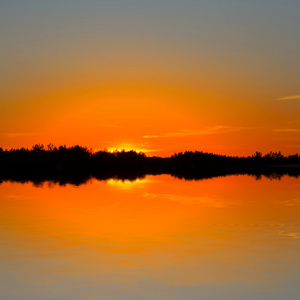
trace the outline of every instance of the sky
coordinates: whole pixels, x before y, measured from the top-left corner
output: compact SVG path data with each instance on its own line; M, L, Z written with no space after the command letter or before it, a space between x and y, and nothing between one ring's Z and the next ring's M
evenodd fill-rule
M25 147L31 148L36 143L73 146L78 144L96 150L132 149L143 151L148 155L168 156L181 151L200 151L231 155L251 155L256 152L280 151L286 155L300 153L300 33L300 0L150 0L82 0L1 0L0 5L0 147L5 149Z

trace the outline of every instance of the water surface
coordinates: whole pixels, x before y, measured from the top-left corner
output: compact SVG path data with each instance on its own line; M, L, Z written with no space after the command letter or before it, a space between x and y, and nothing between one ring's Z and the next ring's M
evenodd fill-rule
M0 241L1 245L0 258L0 298L12 300L121 299L220 300L250 299L255 300L281 299L290 300L299 299L300 257L300 179L285 176L281 180L257 179L247 176L228 176L199 181L184 181L167 175L151 176L131 182L114 180L102 181L93 180L78 187L70 185L62 186L49 183L37 187L30 183L23 184L7 182L0 185Z

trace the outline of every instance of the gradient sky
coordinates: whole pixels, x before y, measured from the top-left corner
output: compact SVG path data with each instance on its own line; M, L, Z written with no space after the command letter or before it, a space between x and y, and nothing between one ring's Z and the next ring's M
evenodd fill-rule
M3 0L0 4L0 146L4 148L30 147L37 143L72 146L78 144L96 149L134 149L146 151L150 155L170 155L176 152L188 150L199 150L231 155L250 155L257 151L267 152L281 150L283 154L293 154L300 151L300 0L150 0L84 0Z

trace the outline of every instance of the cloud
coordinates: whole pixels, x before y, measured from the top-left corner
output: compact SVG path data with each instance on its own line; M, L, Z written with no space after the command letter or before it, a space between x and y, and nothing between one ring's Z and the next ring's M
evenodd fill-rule
M229 204L219 200L214 199L207 197L202 197L192 196L173 194L152 193L144 193L143 196L144 198L153 199L164 199L180 203L192 203L190 204L196 203L200 203L209 205L218 208L222 208L230 206Z
M35 134L33 133L20 133L16 132L18 133L6 133L6 136L10 138L14 138L24 136L30 136Z
M291 232L279 231L278 234L279 236L284 237L295 239L299 239L300 237L300 233L298 232Z
M185 129L174 132L171 132L158 135L146 135L142 137L145 138L154 138L173 137L187 136L198 135L207 135L218 134L234 132L239 132L243 130L250 129L252 129L248 127L228 126L216 126L208 128L201 130L189 130Z
M283 201L282 203L288 206L300 206L300 199L298 198L291 198L293 199Z
M289 100L300 99L300 95L295 95L293 96L288 96L275 99L276 100Z
M289 128L291 129L278 129L272 130L275 132L300 132L300 129L293 129Z

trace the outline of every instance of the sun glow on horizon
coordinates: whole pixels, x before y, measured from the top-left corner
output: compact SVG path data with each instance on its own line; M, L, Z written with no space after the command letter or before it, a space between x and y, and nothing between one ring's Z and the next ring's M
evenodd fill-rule
M300 1L290 1L288 5L262 1L257 5L252 1L243 1L242 5L234 1L223 1L221 6L210 0L177 2L165 6L162 1L154 1L149 7L146 1L130 1L120 5L121 1L68 1L43 1L38 6L29 0L24 11L19 8L18 1L2 1L1 9L3 25L0 29L3 44L1 48L3 76L1 83L0 118L0 147L5 148L29 147L36 144L81 145L94 149L106 149L110 152L133 151L166 157L182 151L203 151L226 155L251 155L257 151L264 153L279 150L286 155L300 151L300 130L299 115L300 103L298 54L300 50L300 43L295 42L299 36L300 18Z
M151 181L151 180L144 178L139 178L132 180L127 179L123 180L124 179L118 179L114 178L106 181L107 184L114 187L115 188L125 190L129 190L135 188L142 188Z
M106 151L111 153L124 152L130 152L132 151L138 153L145 153L154 152L157 150L151 150L143 148L135 147L133 145L129 144L126 144L115 147L113 147L105 148L104 151ZM97 149L97 151L103 151L103 150ZM96 153L96 150L95 151Z
M108 152L112 153L119 152L129 152L134 151L132 152L141 153L146 151L144 150L133 149L127 148L108 148Z

